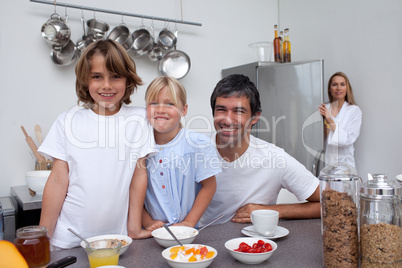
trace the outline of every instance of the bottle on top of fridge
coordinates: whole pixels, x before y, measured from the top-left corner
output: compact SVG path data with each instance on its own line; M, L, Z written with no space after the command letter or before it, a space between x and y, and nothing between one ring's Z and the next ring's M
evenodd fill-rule
M289 40L289 28L286 28L284 34L284 39L285 39L283 43L283 54L284 62L291 62L291 44Z
M283 51L283 49L284 35L283 31L281 31L279 32L280 46L280 54L281 62L284 62Z
M274 25L274 29L275 37L273 41L274 51L274 56L275 62L281 62L280 51L280 40L278 36L278 29L277 25Z

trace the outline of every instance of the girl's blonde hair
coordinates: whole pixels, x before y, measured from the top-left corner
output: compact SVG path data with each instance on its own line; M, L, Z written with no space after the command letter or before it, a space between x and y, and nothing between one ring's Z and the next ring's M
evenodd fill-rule
M135 62L133 60L122 46L113 40L108 39L94 42L89 45L81 56L75 67L76 81L76 93L78 97L78 105L81 101L87 109L94 103L94 99L90 96L88 87L92 64L91 59L96 55L101 55L105 57L105 62L107 70L112 74L121 76L126 78L126 90L124 95L120 101L120 104L124 103L127 104L131 103L130 97L138 86L143 84L141 78L137 75Z
M183 85L176 79L172 77L168 76L162 76L153 80L148 87L145 96L146 105L157 99L158 95L163 88L167 88L166 89L172 100L173 104L177 107L184 107L187 103L187 96L186 91Z
M333 78L336 76L340 76L344 78L345 80L347 89L345 99L349 104L353 105L357 105L355 100L354 97L352 87L348 78L346 74L342 72L335 72L330 78L328 84L328 95L330 103L331 103L335 100L334 99L331 94L330 90Z

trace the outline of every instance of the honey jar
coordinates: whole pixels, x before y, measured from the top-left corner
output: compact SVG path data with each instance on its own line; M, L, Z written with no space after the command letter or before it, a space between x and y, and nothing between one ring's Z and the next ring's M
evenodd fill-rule
M16 233L16 238L14 243L27 262L30 268L41 267L49 263L50 259L50 245L49 238L47 235L47 228L43 226L27 226L18 229Z

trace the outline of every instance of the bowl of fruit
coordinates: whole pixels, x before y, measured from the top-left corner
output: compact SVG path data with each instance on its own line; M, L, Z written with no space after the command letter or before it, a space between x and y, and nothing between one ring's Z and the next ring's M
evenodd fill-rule
M217 255L217 250L212 247L204 245L196 244L185 244L182 246L173 246L165 249L162 253L163 258L165 258L169 265L173 268L204 268L209 266Z
M258 264L263 262L270 258L274 252L277 248L277 244L273 241L259 237L243 237L239 238L236 238L229 240L225 243L225 247L234 258L239 261L246 264Z

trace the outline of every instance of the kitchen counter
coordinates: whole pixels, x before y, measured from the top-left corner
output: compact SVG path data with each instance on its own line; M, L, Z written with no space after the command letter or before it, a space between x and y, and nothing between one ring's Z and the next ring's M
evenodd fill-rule
M280 220L279 225L288 229L290 233L285 237L273 240L278 244L278 248L274 253L270 259L258 265L247 265L239 262L232 257L226 249L224 244L227 240L238 237L244 237L240 230L251 224L241 224L229 222L224 224L210 226L201 231L193 243L204 244L214 247L219 253L212 263L210 267L269 267L278 267L283 268L292 267L307 267L311 268L323 266L321 228L321 223L320 219L312 219L310 220ZM161 246L152 238L141 240L134 240L126 252L119 258L119 265L129 268L134 267L170 267L160 253L165 249ZM67 256L72 255L77 257L77 262L67 267L89 267L89 263L86 252L82 247L52 252L51 257L51 262L53 262Z
M41 209L42 203L42 195L38 195L32 196L30 195L28 186L26 185L22 185L20 186L15 186L11 187L11 193L12 197L16 200L19 206L25 211L30 210Z

